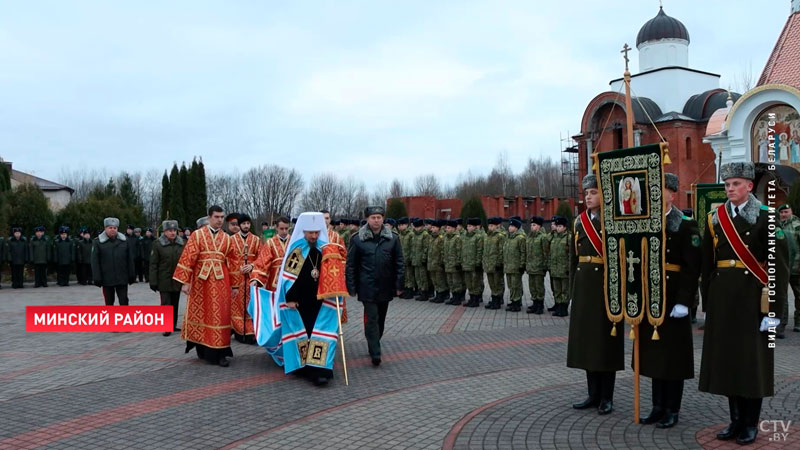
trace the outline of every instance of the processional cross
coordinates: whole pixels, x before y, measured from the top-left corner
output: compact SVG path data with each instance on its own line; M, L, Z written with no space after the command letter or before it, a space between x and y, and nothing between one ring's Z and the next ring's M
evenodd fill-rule
M625 70L628 71L629 69L628 65L629 61L628 52L633 49L626 43L625 44L623 48L620 53L624 53L625 66Z
M634 264L637 264L641 262L641 258L635 258L632 250L629 250L628 253L627 264L628 262L628 281L631 282L635 281L634 276L635 275L634 268Z

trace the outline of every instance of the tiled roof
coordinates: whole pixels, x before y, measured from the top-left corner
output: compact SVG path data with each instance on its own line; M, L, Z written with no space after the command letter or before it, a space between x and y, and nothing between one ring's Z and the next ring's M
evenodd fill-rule
M72 188L29 174L13 169L12 169L11 178L22 183L29 183L34 184L44 191L50 191L67 190L71 193L75 192Z
M800 14L794 13L789 16L760 77L757 84L758 86L775 83L784 84L798 88L800 88Z

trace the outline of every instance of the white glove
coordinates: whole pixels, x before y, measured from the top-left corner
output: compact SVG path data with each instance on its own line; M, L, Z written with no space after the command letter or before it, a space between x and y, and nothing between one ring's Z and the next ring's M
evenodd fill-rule
M687 316L689 312L688 308L686 306L679 304L675 304L670 314L670 317L678 318L682 318Z
M777 327L780 323L780 319L776 318L764 317L762 320L759 330L759 331L763 332L768 330L771 327Z

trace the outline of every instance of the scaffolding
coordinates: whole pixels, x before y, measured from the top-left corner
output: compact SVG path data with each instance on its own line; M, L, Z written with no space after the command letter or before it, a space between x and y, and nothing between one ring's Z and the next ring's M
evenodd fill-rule
M566 137L560 137L561 147L561 158L562 190L561 196L573 199L576 205L578 203L579 189L579 152L577 142L567 133Z

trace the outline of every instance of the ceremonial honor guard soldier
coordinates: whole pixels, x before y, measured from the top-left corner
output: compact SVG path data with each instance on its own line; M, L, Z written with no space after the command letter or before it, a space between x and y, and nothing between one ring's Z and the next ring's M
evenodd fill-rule
M677 175L666 173L664 195L666 215L666 251L665 255L666 309L670 315L657 327L658 339L654 338L654 327L645 319L639 325L640 337L640 374L652 378L652 410L648 416L639 421L643 424L654 424L658 428L669 428L677 424L685 379L694 378L693 343L691 321L689 314L697 289L701 266L701 242L696 221L687 217L673 205L674 197L680 189Z
M12 235L8 240L8 251L7 258L11 267L12 279L12 288L17 289L23 288L24 274L24 264L29 260L28 249L28 245L26 237L22 236L22 227L12 227Z
M755 441L757 435L762 398L774 395L774 352L771 342L781 315L783 297L787 295L789 274L787 244L782 230L774 227L775 221L770 218L770 210L751 194L755 173L754 164L748 162L726 164L720 168L720 175L725 184L728 201L709 214L702 246L703 255L701 293L706 317L699 384L699 391L728 397L731 423L716 436L721 440L735 439L738 444L748 444ZM774 281L768 277L767 270L774 274Z
M576 409L597 408L600 415L609 414L613 409L613 399L616 371L624 370L624 343L622 333L610 334L612 324L607 315L604 299L604 258L602 252L600 208L602 200L595 174L587 174L582 181L587 210L577 217L574 224L574 244L570 246L570 290L572 301L572 307L568 341L567 366L585 370L587 375L588 398L582 402L571 405Z

